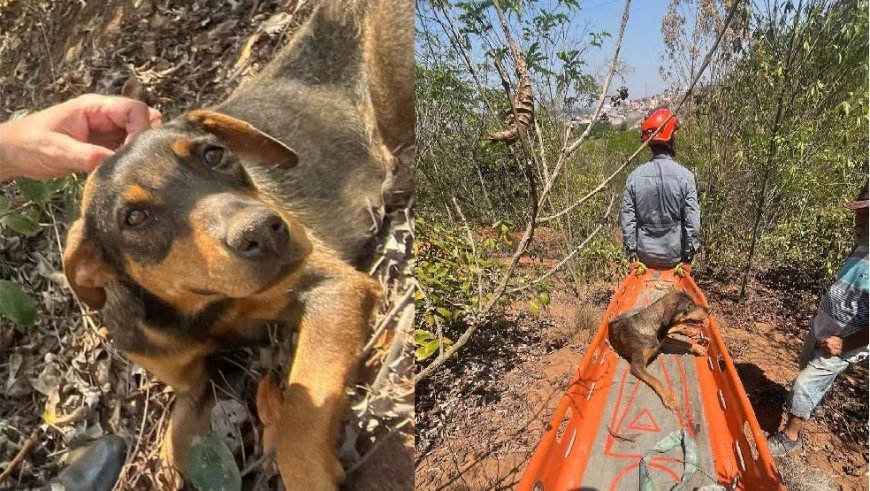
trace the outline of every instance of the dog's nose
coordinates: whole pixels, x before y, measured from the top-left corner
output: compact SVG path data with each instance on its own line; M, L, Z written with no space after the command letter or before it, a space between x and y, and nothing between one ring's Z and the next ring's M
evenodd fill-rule
M275 211L265 208L242 211L234 217L229 225L226 240L227 245L231 251L240 256L250 259L259 259L278 258L285 250L289 242L289 233L286 223Z

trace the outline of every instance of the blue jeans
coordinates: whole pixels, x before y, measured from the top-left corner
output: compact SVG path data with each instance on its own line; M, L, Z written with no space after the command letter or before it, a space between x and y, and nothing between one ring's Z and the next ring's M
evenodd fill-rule
M860 362L868 358L868 350L867 346L850 351L839 356L827 356L821 351L816 348L816 340L812 326L806 338L799 364L801 369L794 382L786 404L791 414L803 419L808 419L823 397L831 387L837 375L854 363Z

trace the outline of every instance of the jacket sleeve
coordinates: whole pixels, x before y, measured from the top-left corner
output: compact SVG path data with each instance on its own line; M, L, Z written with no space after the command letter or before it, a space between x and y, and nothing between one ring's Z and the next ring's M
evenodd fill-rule
M699 238L701 215L695 178L692 174L687 181L687 188L685 204L683 216L683 232L685 239L685 247L683 251L683 261L691 260L700 248L700 243Z
M637 226L633 189L633 182L630 177L626 183L621 208L621 226L623 234L623 243L626 256L630 258L637 255L637 236L636 232Z

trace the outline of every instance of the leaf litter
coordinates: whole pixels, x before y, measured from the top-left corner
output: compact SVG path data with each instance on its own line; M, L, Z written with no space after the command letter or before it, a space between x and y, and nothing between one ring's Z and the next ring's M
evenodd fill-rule
M163 112L166 121L192 108L211 105L228 96L234 88L261 69L308 16L315 3L304 0L198 0L180 3L167 0L87 1L76 0L30 1L0 0L0 87L0 121L10 120L88 92L117 94L130 75L137 75L145 101ZM64 286L60 249L73 206L67 194L48 197L37 233L24 237L0 224L0 278L19 284L37 301L38 319L31 328L21 328L0 317L0 469L6 469L35 433L37 439L0 489L44 489L88 442L107 434L115 434L126 440L129 450L115 490L166 489L158 471L160 442L166 429L173 398L172 390L159 383L112 346L98 315L87 313ZM405 479L413 473L413 307L409 293L414 285L411 267L413 220L407 207L384 214L380 246L369 271L384 287L384 303L374 322L375 330L366 350L357 384L349 390L349 408L343 422L340 446L351 489L411 489L414 481L387 478L379 464L406 470ZM251 348L227 355L212 388L218 401L211 415L215 432L232 452L244 480L244 489L281 489L269 456L260 455L261 429L254 398L260 376L290 365L287 353ZM11 210L28 204L28 198L12 183L0 184L0 196ZM71 178L71 187L81 189L83 176Z

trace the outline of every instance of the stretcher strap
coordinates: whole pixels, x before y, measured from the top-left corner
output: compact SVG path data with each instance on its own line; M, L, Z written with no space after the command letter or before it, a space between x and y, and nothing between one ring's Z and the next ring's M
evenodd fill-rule
M645 453L639 464L640 484L640 491L656 491L656 488L650 475L648 469L648 465L654 453L665 453L670 451L679 446L682 446L683 454L684 470L680 482L670 488L673 491L681 491L698 470L699 458L698 449L696 444L690 436L685 428L684 428L667 435L650 450Z

